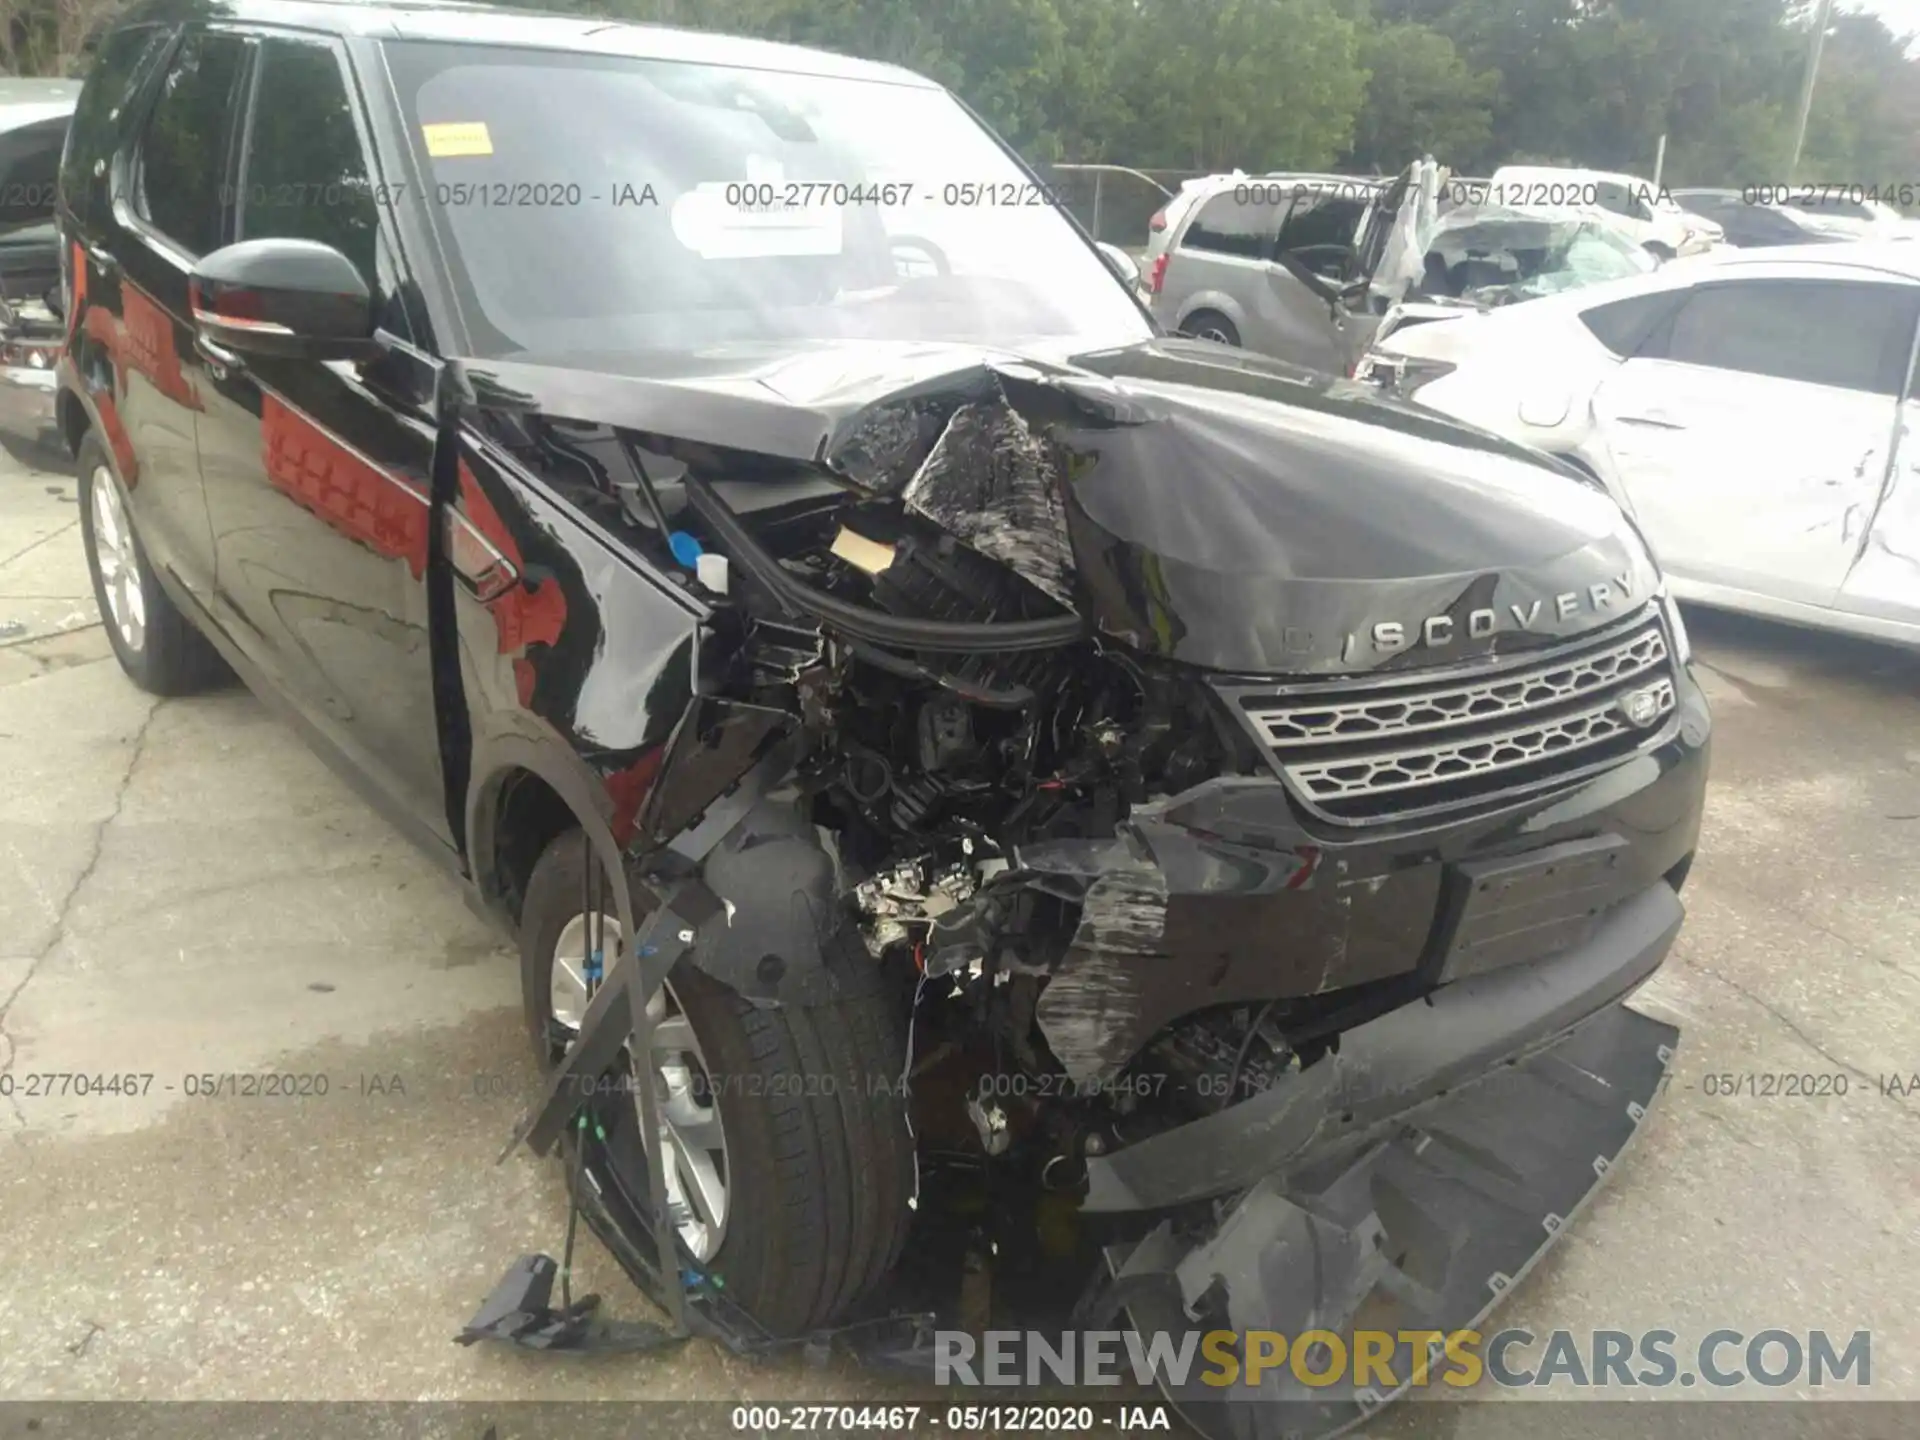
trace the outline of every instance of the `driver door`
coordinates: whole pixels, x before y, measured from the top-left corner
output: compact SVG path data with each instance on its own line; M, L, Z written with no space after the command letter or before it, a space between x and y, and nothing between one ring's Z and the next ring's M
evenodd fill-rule
M199 336L195 346L209 376L200 424L200 457L215 544L219 606L231 637L277 692L386 804L389 814L425 838L451 843L434 702L427 615L429 472L433 433L423 416L409 414L375 381L373 367L231 352ZM405 338L408 330L370 155L345 51L328 37L266 31L258 34L254 80L240 106L246 136L235 223L239 239L294 238L329 244L356 264L377 299L379 323Z

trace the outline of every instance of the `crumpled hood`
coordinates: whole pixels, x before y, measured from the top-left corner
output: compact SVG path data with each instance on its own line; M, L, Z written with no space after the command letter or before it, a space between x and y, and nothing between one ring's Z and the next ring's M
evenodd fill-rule
M1628 614L1651 598L1659 580L1650 556L1612 500L1569 472L1523 447L1383 397L1371 387L1257 364L1223 364L1197 348L1150 367L1129 356L1119 381L1131 423L1085 429L1060 439L1075 452L1071 493L1075 552L1102 628L1144 648L1212 668L1261 672L1347 672L1390 664L1445 663L1579 633Z
M1149 653L1227 672L1316 674L1459 660L1575 634L1626 615L1653 596L1658 574L1614 502L1541 455L1348 382L1198 342L1162 340L1080 355L995 351L974 346L826 343L650 357L581 357L570 363L460 362L471 403L520 409L825 467L858 489L895 495L1014 569L1071 553L1074 575L1028 573L1110 636ZM1050 495L1009 495L989 523L970 523L961 498L992 490L988 468ZM1021 523L1064 530L1064 534L1018 534Z

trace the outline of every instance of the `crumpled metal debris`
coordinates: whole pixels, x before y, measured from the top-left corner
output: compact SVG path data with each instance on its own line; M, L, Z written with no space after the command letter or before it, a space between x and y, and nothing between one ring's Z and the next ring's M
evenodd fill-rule
M935 445L901 494L903 503L987 557L1002 562L1053 599L1071 607L1074 570L1057 465L1021 414L1003 396L964 404L953 412Z

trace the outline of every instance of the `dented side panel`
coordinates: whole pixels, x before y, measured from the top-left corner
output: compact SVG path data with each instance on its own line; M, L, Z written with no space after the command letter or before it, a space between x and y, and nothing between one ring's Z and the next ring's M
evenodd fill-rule
M1920 407L1911 402L1903 405L1902 430L1895 464L1876 506L1857 521L1863 528L1858 554L1842 586L1837 602L1838 608L1907 628L1904 638L1920 644L1920 434L1914 433Z

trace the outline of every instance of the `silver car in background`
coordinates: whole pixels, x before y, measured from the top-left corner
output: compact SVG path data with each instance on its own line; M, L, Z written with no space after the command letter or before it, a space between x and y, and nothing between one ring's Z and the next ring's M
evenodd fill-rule
M1214 176L1186 185L1152 221L1144 274L1153 314L1169 330L1251 349L1321 370L1345 375L1364 349L1385 306L1372 304L1371 281L1387 249L1395 215L1410 195L1410 178L1388 179L1331 175L1234 175Z

